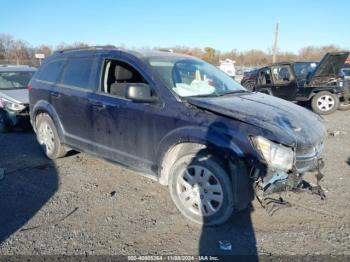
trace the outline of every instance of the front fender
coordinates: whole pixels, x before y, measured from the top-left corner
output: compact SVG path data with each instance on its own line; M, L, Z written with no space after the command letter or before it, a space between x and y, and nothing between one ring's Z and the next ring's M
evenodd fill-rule
M244 153L234 141L226 135L204 127L195 127L191 126L176 129L163 138L158 147L158 160L159 174L158 181L164 185L168 185L171 165L173 164L179 151L177 149L181 148L180 144L192 143L206 146L215 152L218 157L225 158L227 159L228 167L228 172L230 173L234 195L234 207L239 210L243 209L251 202L254 197L252 182L249 176L249 171ZM164 160L170 163L163 163L163 160Z
M344 90L343 87L337 86L327 86L325 87L321 87L313 88L309 95L308 100L310 100L313 96L319 92L326 91L327 91L336 95L341 95L341 94L343 91Z
M193 143L202 144L217 150L223 151L228 154L231 154L238 157L243 157L244 155L243 151L228 137L213 131L205 127L187 126L185 127L181 127L174 130L167 134L160 142L157 149L157 167L161 166L162 161L165 155L170 149L179 144L186 143Z

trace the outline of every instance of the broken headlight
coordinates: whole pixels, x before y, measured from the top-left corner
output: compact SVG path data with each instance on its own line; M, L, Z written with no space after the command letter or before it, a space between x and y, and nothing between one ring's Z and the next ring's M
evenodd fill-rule
M275 143L261 136L257 136L252 138L254 145L263 158L269 166L275 169L286 171L291 170L293 166L295 157L294 152L291 148Z
M0 107L7 109L11 111L19 112L25 109L25 106L11 101L2 97L0 99Z

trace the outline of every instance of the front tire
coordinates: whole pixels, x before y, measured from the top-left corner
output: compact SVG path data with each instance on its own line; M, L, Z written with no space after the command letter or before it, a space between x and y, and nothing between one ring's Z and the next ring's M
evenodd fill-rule
M311 101L311 106L313 111L321 115L326 115L330 114L334 112L338 109L339 105L339 100L338 96L326 91L323 91L316 94L315 94Z
M47 157L51 159L56 159L65 156L67 152L64 146L61 142L59 137L55 126L52 120L48 114L43 113L36 116L36 129L37 139Z
M231 216L233 212L233 200L232 183L227 173L222 164L217 158L210 154L205 154L202 152L197 154L189 153L177 159L170 170L169 185L170 194L175 204L181 213L187 218L196 223L208 226L218 225L227 221Z

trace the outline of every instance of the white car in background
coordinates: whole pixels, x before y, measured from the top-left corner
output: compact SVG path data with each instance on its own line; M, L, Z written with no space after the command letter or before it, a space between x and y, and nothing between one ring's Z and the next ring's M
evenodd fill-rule
M235 61L234 61L230 59L225 59L220 61L219 69L226 73L227 74L232 78L235 79L236 73L235 65Z

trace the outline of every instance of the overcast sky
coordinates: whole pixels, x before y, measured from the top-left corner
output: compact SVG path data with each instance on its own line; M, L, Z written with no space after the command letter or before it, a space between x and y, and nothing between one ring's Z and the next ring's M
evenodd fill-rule
M69 43L80 41L93 45L113 44L139 48L144 47L169 47L178 45L193 47L203 47L208 46L224 51L235 49L241 50L254 49L266 50L273 46L275 23L280 20L280 39L279 46L282 51L297 51L304 46L311 45L317 46L334 44L343 48L350 49L350 25L349 20L350 0L320 0L316 1L298 0L286 0L282 1L264 0L237 1L223 0L202 1L190 0L101 0L97 1L89 0L52 1L36 0L0 0L1 11L0 20L0 32L10 34L16 38L26 40L32 45L48 44L54 46L62 42Z

